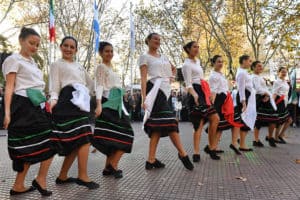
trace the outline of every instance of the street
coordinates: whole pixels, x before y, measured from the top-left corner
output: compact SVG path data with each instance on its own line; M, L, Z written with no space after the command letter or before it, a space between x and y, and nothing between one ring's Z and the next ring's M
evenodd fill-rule
M110 199L114 200L121 199L127 200L136 199L153 199L165 200L170 199L175 200L184 199L189 200L196 199L217 200L221 199L252 200L274 199L283 200L300 200L300 164L296 164L295 160L300 158L300 139L299 128L290 128L287 133L287 139L288 144L280 145L276 148L271 148L264 139L267 129L261 129L261 141L265 144L265 148L256 148L253 152L245 153L241 156L237 156L229 148L231 137L230 131L224 132L220 146L225 152L219 161L212 160L202 151L207 142L207 134L203 132L201 144L201 162L195 165L194 171L187 171L179 160L175 149L168 138L161 139L156 157L167 165L165 169L146 171L144 167L147 156L148 146L148 139L141 128L141 123L133 123L135 134L134 148L132 154L125 154L120 163L120 167L123 171L125 177L118 180L112 177L102 177L102 170L104 166L105 158L100 152L90 154L88 167L90 176L93 180L100 184L100 188L96 190L89 190L76 184L62 185L56 185L55 180L59 172L63 158L56 156L50 168L48 182L48 189L53 191L53 195L46 199L87 199ZM7 151L7 136L0 136L0 143L1 148L0 157L0 199L41 199L40 194L36 191L17 197L9 197L9 191L13 184L15 177ZM180 122L180 136L191 159L193 153L192 142L192 124L185 122ZM25 183L29 186L38 170L38 165L32 165ZM77 163L74 164L69 175L73 177L77 177ZM248 145L252 147L252 131L247 138ZM5 130L0 132L5 135Z

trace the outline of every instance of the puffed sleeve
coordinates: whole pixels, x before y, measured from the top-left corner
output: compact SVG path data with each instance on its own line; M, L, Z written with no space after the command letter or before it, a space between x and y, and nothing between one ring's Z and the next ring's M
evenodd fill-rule
M140 66L140 67L144 65L147 65L148 67L148 61L147 56L148 55L144 54L140 56L138 62L138 66Z
M243 72L242 72L238 74L236 80L239 94L240 98L240 102L243 102L241 101L246 100L245 89L246 89L246 85L245 83L247 74L246 74Z
M281 85L278 81L274 81L272 89L273 94L280 95L280 91Z
M255 76L253 76L252 79L253 86L256 91L257 94L263 94L262 90L262 86L261 88L260 83L261 83L259 77Z
M209 81L208 79L209 83L210 89L213 94L217 94L218 92L218 88L219 82L220 82L216 76L212 75L209 77Z
M95 80L96 84L95 82L96 98L97 100L101 100L102 98L103 93L104 89L104 85L106 84L105 72L103 67L100 66L102 65L98 65L96 71Z
M2 66L2 69L4 77L6 80L6 75L10 73L17 73L19 70L20 64L19 66L17 59L12 56L8 56L10 57L6 58Z
M187 90L188 88L192 88L192 71L190 66L186 64L184 64L182 68L182 72L185 82Z
M58 96L61 88L60 84L60 80L59 65L55 63L52 63L50 66L49 82L51 99L56 100L58 99Z
M87 86L90 92L90 93L94 93L95 88L94 87L94 82L86 70L84 71L85 73L85 78Z

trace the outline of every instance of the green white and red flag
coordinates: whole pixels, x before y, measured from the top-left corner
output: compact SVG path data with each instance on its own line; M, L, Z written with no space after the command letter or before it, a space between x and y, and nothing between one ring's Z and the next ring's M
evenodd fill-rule
M55 42L55 24L54 9L54 0L49 0L50 7L49 12L49 36L50 42Z

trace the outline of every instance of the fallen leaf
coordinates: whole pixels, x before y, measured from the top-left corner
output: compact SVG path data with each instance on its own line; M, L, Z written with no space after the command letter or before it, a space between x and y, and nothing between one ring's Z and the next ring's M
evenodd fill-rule
M200 182L198 182L199 187L200 186L203 186L204 184Z
M239 176L241 177L237 177L235 178L244 182L247 181L247 178L243 177Z
M300 159L297 159L295 160L296 164L300 164Z

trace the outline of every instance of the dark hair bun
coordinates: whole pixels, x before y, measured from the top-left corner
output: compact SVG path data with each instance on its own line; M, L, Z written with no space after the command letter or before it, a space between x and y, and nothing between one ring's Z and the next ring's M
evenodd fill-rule
M184 51L188 54L189 54L189 52L194 43L197 43L195 41L191 41L189 42L183 46Z
M101 53L102 53L106 46L110 46L113 47L111 43L105 41L101 41L99 44L99 49L97 50Z
M145 40L145 44L148 45L149 40L151 40L154 35L159 35L159 34L154 32L152 33L151 33L147 36Z
M74 41L75 43L76 50L78 47L78 41L72 36L65 36L62 40L60 46L62 46L67 39L70 39Z
M210 59L210 62L212 66L216 63L217 59L223 57L220 55L214 55L213 58Z
M19 39L26 39L28 36L33 35L40 37L40 36L34 29L30 28L22 27L19 35Z

